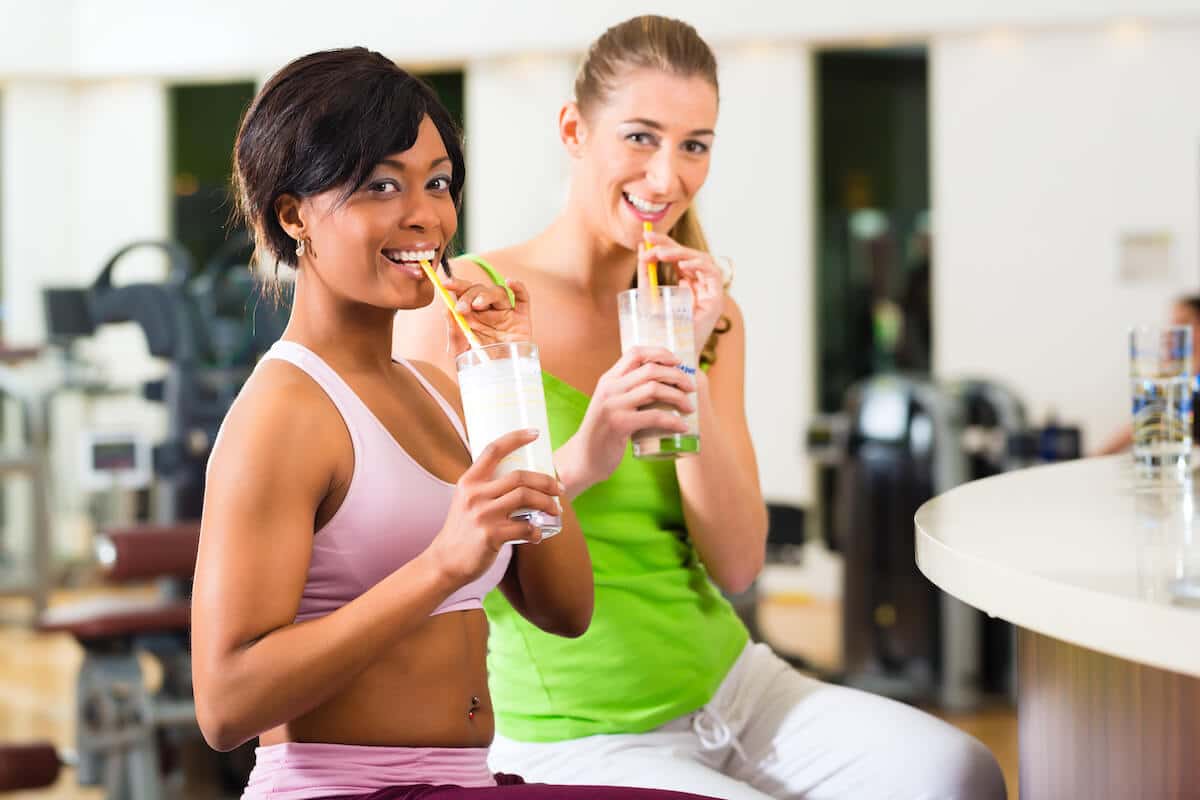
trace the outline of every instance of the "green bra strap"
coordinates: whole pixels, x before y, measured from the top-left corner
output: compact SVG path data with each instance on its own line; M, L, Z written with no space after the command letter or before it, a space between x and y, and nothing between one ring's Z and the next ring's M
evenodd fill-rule
M503 275L499 272L483 258L477 255L468 253L461 256L463 258L473 262L481 268L491 279L496 285L504 287L508 295L510 302L515 308L515 296L511 289L507 286L507 282Z

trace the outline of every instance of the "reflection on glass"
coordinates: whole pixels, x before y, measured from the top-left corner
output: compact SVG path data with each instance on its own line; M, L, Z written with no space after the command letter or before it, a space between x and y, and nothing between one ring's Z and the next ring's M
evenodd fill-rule
M1147 476L1164 475L1186 476L1190 473L1193 421L1191 368L1193 357L1192 329L1188 326L1144 326L1130 330L1130 354L1133 419L1133 456L1140 473Z
M1135 489L1135 510L1138 523L1137 536L1137 570L1139 595L1148 601L1200 606L1200 546L1197 542L1195 519L1195 484L1189 480L1177 485L1144 485Z

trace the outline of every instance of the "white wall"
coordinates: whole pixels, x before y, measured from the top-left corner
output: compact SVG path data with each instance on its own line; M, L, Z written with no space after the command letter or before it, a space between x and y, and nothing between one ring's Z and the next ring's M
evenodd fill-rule
M3 328L6 341L18 343L38 342L43 334L40 288L43 284L70 278L74 270L80 221L75 202L78 184L78 92L67 84L33 81L11 81L0 89L0 194L0 264L3 268Z
M784 41L926 35L938 31L973 29L983 26L1077 24L1134 14L1153 18L1197 14L1196 0L1010 0L1004 4L985 0L849 0L839 3L811 0L753 0L740 6L725 0L609 0L605 3L563 3L558 0L456 0L440 3L394 3L381 0L343 0L334 8L319 0L76 0L74 19L75 67L83 77L150 75L209 77L257 74L311 49L362 43L409 62L453 62L534 52L568 53L580 50L607 25L637 14L661 13L690 20L715 45L754 40ZM2 0L16 15L37 13L28 0Z
M721 48L718 53L722 98L710 176L699 198L700 217L714 253L733 257L737 271L732 293L745 315L747 332L746 387L747 412L764 492L769 500L804 504L812 500L811 472L802 447L804 431L815 408L815 333L813 237L814 199L812 61L805 47L751 45Z
M1200 290L1197 246L1200 181L1200 106L1195 102L1192 76L1200 74L1200 27L1176 25L1169 28L1110 28L1004 36L962 36L937 39L931 50L933 204L936 210L934 266L935 367L943 374L980 373L1004 379L1025 396L1039 416L1052 407L1085 427L1086 445L1094 447L1128 416L1125 328L1135 322L1164 320L1169 298L1180 290ZM1121 283L1117 277L1119 236L1130 231L1164 231L1173 237L1173 256L1169 278L1146 284Z
M562 206L568 174L568 160L557 133L558 109L571 97L577 60L569 57L528 56L471 61L466 67L464 94L466 141L466 156L469 167L465 200L468 234L467 249L473 251L496 249L528 238L546 226Z
M78 3L74 0L0 0L0 77L22 78L58 76L75 73L78 64L75 49L75 25Z

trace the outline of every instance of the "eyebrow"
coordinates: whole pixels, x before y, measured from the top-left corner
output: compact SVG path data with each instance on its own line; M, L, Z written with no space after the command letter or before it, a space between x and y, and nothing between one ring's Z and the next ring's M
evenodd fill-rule
M389 158L384 158L379 163L390 166L399 171L404 171L406 167L401 161ZM446 162L450 162L449 156L444 156L433 160L430 164L430 170Z
M660 131L664 130L664 127L656 121L644 118L633 118L622 121L626 124L634 123L643 125L652 129ZM688 136L715 136L715 132L711 129L696 129L689 132Z

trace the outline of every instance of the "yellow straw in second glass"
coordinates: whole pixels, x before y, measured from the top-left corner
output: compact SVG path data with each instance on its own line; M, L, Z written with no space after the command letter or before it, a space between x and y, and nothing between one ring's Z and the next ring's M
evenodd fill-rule
M647 264L647 277L648 287L652 290L658 288L657 261L649 261ZM653 232L653 226L651 222L647 220L643 224L644 233L649 233ZM654 246L647 240L643 240L648 251Z

